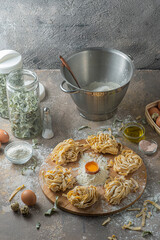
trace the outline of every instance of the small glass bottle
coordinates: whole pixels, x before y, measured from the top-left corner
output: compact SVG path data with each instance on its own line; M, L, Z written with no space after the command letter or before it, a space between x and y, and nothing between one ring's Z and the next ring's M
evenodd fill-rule
M52 126L52 118L50 113L50 109L47 107L46 106L43 110L43 124L42 137L45 139L50 139L54 137L54 134Z
M41 134L42 129L41 116L39 101L39 84L37 76L34 72L24 69L21 70L13 71L8 75L7 80L7 93L8 101L9 117L11 125L11 129L14 136L18 138L26 139L30 139L35 137Z
M17 52L13 50L3 50L1 51L0 52L0 117L5 118L9 118L8 109L7 99L6 88L6 79L8 75L12 70L16 70L22 68L22 59L21 55Z

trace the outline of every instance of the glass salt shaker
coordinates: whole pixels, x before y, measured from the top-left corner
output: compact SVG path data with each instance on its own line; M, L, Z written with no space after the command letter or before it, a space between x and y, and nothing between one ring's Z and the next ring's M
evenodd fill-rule
M17 52L13 50L4 50L0 51L0 117L5 118L9 118L8 107L7 101L6 84L6 80L9 73L14 70L21 69L22 67L22 56Z
M50 109L47 107L46 106L43 110L43 126L42 137L45 139L50 139L54 137L54 134L52 126L52 118L50 113Z
M42 129L41 116L39 101L39 84L37 75L34 72L24 69L21 70L13 71L8 75L7 80L7 94L8 102L9 116L11 127L12 132L15 137L23 139L31 139L41 134Z

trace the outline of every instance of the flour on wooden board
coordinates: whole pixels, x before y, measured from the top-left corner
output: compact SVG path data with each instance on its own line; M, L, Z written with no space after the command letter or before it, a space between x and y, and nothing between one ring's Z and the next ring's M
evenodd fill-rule
M81 185L89 186L90 185L98 186L99 185L104 185L107 178L108 178L109 174L108 170L107 169L107 158L103 156L97 156L92 154L86 153L84 153L81 157L79 161L78 176L75 178L77 178L77 182ZM92 161L94 161L98 163L100 170L98 173L91 175L86 173L85 168L86 163Z

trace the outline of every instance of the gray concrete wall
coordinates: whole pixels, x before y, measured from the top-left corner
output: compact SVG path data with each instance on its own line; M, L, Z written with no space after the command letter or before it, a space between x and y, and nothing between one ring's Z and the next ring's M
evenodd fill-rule
M15 49L23 55L25 66L29 68L59 68L60 63L58 57L60 54L65 57L78 49L89 47L110 47L118 49L133 56L137 68L160 69L160 0L83 0L0 0L0 50L5 49Z

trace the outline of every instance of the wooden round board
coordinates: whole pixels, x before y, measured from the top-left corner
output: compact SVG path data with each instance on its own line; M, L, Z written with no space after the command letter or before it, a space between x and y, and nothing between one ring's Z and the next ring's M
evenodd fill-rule
M135 203L141 196L146 186L147 178L146 168L143 162L141 166L137 171L136 171L130 174L125 178L130 179L128 178L132 177L138 182L139 186L138 190L135 192L130 193L126 198L121 201L119 205L111 205L105 200L104 195L104 191L103 186L98 186L97 189L99 194L99 198L97 202L89 208L81 209L75 207L68 201L66 197L62 196L63 192L61 191L56 193L50 190L47 186L44 179L44 175L47 170L53 170L56 165L51 159L51 155L49 155L45 160L40 169L39 175L39 179L40 185L44 193L49 200L54 204L56 196L59 196L58 203L58 207L63 210L64 210L73 214L82 215L88 216L105 215L118 212L121 211ZM73 163L69 163L63 167L65 167L75 169L79 166L79 162L77 161ZM116 177L121 176L114 172L112 167L109 170L109 175L112 177ZM104 157L109 160L114 159L115 156L114 156L110 154L103 154ZM79 171L76 170L72 171L73 176L77 176L78 172ZM84 140L79 140L80 143L84 143ZM63 193L65 194L70 190L68 190ZM89 150L90 152L93 150Z

